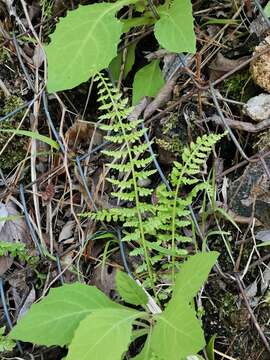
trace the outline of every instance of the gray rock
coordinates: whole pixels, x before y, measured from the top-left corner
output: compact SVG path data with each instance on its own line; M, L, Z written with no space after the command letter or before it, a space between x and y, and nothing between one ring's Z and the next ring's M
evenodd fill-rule
M265 171L263 164L259 161L258 162L250 163L246 168L242 176L232 182L228 189L229 209L235 214L244 217L250 217L253 215L263 224L269 226L270 220L270 181ZM266 164L270 169L270 156L264 158Z
M267 119L270 118L270 94L263 93L250 99L248 101L244 106L243 110L245 114L247 114L253 120L259 122Z

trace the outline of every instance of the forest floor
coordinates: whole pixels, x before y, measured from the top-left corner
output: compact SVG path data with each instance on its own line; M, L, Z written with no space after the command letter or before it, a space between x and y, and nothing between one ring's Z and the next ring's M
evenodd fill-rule
M179 160L183 148L204 134L228 132L217 145L201 172L201 178L214 186L214 195L210 198L201 194L192 203L195 225L183 232L194 240L184 246L191 254L206 241L208 249L220 252L218 261L198 299L206 342L210 344L208 350L201 353L203 359L259 360L270 359L270 253L270 64L270 22L262 9L268 2L239 1L193 1L197 50L196 55L183 57L160 51L149 25L133 33L129 44L124 38L121 45L134 47L134 58L127 75L120 71L116 84L127 97L131 97L135 73L151 59L158 58L162 72L176 66L178 73L173 84L166 83L157 96L151 111L144 119L160 171L168 178L175 160ZM8 330L33 303L48 293L50 288L77 281L96 286L109 296L116 300L115 275L117 269L123 269L126 260L133 271L140 263L139 257L134 260L128 253L135 246L126 244L124 259L116 238L111 239L103 225L79 214L103 208L109 209L116 203L111 195L112 185L106 181L108 171L105 165L108 159L100 152L108 147L103 133L98 127L97 87L91 80L71 90L48 95L44 89L44 73L42 53L33 32L37 34L41 43L48 42L57 22L67 11L92 2L85 0L46 0L0 1L0 241L16 245L7 249L0 243L0 292L1 296L0 324ZM9 351L3 346L0 359L62 359L66 352L59 347L47 348L23 344L22 348L17 346ZM15 129L37 132L47 137L47 143L28 135L15 134ZM146 185L154 189L161 180L156 174ZM56 152L49 144L50 138L64 145ZM156 263L154 268L158 277L162 280L162 264ZM263 105L260 98L255 98L255 110L250 99L265 93ZM128 58L125 54L121 59L123 68ZM17 242L23 243L26 250L16 247ZM164 286L163 301L169 295Z

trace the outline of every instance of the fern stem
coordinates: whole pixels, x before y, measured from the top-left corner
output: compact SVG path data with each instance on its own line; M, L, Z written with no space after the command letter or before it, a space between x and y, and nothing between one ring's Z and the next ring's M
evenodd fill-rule
M142 217L140 211L140 202L138 188L136 179L136 175L135 166L132 154L130 147L129 142L125 140L125 142L127 148L129 160L130 161L133 184L135 196L135 202L137 214L138 217L141 242L140 246L143 248L144 255L151 286L153 290L154 294L156 294L155 290L154 279L151 265L148 254L146 242L144 233ZM121 127L122 134L123 134L125 139L127 135L122 120L121 116L119 114L117 106L115 103L114 98L111 93L110 89L107 84L102 75L99 72L98 76L109 94L110 94L110 99L112 103L118 120Z

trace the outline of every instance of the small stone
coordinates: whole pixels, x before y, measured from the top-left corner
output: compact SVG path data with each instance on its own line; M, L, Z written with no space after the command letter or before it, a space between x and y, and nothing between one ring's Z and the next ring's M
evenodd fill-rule
M138 186L143 187L147 187L151 184L151 180L148 178L144 179L139 179L138 182Z
M259 122L267 119L270 118L270 94L267 94L263 93L250 99L248 101L244 106L243 111L253 120Z

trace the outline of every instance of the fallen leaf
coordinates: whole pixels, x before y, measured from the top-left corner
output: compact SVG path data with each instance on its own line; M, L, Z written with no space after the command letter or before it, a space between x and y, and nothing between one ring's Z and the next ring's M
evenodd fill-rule
M38 44L37 44L35 48L33 58L33 62L36 67L40 67L43 63L45 58L45 53L43 48Z
M97 129L96 129L95 125L89 122L80 120L79 119L74 122L74 123L67 131L65 134L65 137L67 141L68 145L69 148L75 150L81 146L85 146L86 144L88 147L91 142L93 147L94 146L100 145L103 141L103 136L101 132Z
M254 33L259 37L263 36L263 34L265 34L269 27L269 26L260 13L259 16L250 23L249 30L250 28L250 33Z
M36 293L34 287L33 287L26 298L22 306L18 315L18 320L26 314L34 302L35 302L36 298Z
M262 41L261 41L259 45L255 47L255 52L254 50L253 56L255 56L253 60L250 64L250 70L252 78L255 83L256 84L268 92L270 92L270 61L269 63L270 57L268 50L270 42L270 36L268 36Z
M66 222L61 231L59 237L58 241L61 242L69 239L73 237L74 236L74 232L75 222L74 220L69 220L71 221Z
M264 294L267 289L268 289L270 281L270 269L269 265L270 265L269 263L268 265L264 271L263 272L262 280L261 285L261 294Z
M115 268L110 265L107 265L103 266L99 266L94 269L93 273L93 277L90 285L94 285L104 293L109 296L113 297L115 293L115 284L116 268Z
M9 201L7 204L0 203L0 237L1 241L13 243L14 242L21 242L29 246L31 242L31 238L26 224L24 219L17 210L16 207L12 201ZM9 256L0 256L0 276L2 276L11 266L13 262L13 258Z
M267 242L270 241L270 229L264 229L266 230L262 230L256 233L255 236L256 239L263 242Z
M246 296L249 300L256 296L257 292L257 282L255 279L255 281L251 283L247 288L246 286L245 293Z
M210 81L214 81L219 78L226 73L234 69L251 57L247 56L244 56L238 59L229 59L224 56L220 51L216 56L214 60L210 63L209 67L208 67L210 71Z
M51 201L54 196L55 192L55 188L53 184L52 183L48 183L44 191L40 192L41 198L42 196L42 200L43 206L44 206L51 202Z

